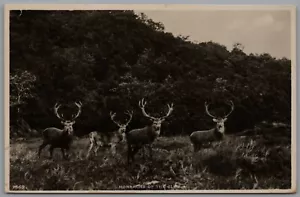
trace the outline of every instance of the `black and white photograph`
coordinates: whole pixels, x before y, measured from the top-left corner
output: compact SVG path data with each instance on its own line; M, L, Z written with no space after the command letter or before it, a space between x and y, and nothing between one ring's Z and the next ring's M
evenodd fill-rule
M6 95L5 108L6 112L5 121L5 190L10 193L201 193L296 193L295 86L296 27L296 8L292 6L224 6L132 4L117 5L101 4L96 5L22 4L5 4L5 88Z

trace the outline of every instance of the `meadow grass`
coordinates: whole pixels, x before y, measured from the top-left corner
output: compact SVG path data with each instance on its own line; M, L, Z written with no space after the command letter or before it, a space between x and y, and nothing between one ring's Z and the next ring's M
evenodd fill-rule
M261 137L227 137L223 142L216 142L194 154L188 135L175 137L159 137L153 145L153 161L146 152L145 159L140 152L136 155L136 160L131 166L127 165L127 149L125 144L120 145L117 150L117 154L113 156L103 150L99 150L98 155L85 159L88 146L88 138L75 139L72 149L70 159L64 160L59 149L55 149L53 159L48 159L49 153L46 147L42 153L40 160L37 156L38 147L42 143L41 139L33 139L15 142L11 142L10 151L10 190L16 190L20 189L25 190L143 190L147 189L156 190L180 190L241 189L289 189L291 185L291 145L287 144L270 143L272 139Z

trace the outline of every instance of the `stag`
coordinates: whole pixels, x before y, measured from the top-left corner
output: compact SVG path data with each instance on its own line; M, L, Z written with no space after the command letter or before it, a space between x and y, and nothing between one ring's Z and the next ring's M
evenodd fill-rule
M165 120L166 118L170 116L173 110L173 102L171 105L167 104L168 108L168 111L166 115L162 117L158 118L151 116L145 112L145 107L147 103L148 102L145 102L143 98L139 103L139 107L140 107L144 116L148 118L152 121L152 125L137 129L134 129L128 132L126 132L126 138L128 149L128 164L132 161L134 160L134 156L138 151L139 150L145 146L148 146L150 157L152 160L152 144L155 140L160 134L161 129L161 125Z
M38 157L40 157L40 154L43 149L48 145L50 145L49 151L50 153L50 158L52 158L54 148L60 148L64 159L68 159L65 153L65 151L69 152L70 147L73 141L73 125L75 124L75 120L81 113L82 102L75 102L76 107L77 106L78 110L76 114L73 114L71 120L68 120L64 119L63 114L61 116L58 112L59 109L61 105L56 103L54 107L54 112L57 117L61 120L61 124L65 127L63 129L59 129L54 127L47 128L42 132L43 138L43 143L40 145L38 153Z
M217 125L213 128L208 130L196 131L195 131L190 135L190 139L194 147L194 152L196 152L204 145L215 141L219 141L223 139L225 134L225 127L224 125L227 120L228 116L232 113L234 109L234 105L232 101L229 101L228 103L231 107L231 111L226 115L222 117L217 117L213 115L209 112L209 106L206 101L205 104L206 113L214 119L212 119L216 124Z
M103 147L110 147L110 152L114 155L116 151L116 145L120 143L125 141L125 132L127 127L131 121L133 115L133 111L128 111L124 113L129 116L129 118L126 123L123 124L115 120L116 113L110 112L110 117L113 122L119 127L118 130L111 132L102 133L95 131L91 132L89 135L89 147L88 152L86 157L88 158L92 149L94 148L94 152L97 156L97 152L100 146Z

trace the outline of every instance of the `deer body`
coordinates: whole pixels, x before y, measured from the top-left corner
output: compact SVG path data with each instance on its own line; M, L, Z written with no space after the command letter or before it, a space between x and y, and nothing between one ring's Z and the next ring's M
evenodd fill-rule
M128 112L125 113L129 115L129 120L124 124L122 124L114 120L116 114L111 112L110 115L113 122L119 126L119 128L117 131L109 132L100 132L94 131L89 134L89 147L87 155L87 159L89 157L90 153L94 147L94 152L97 156L97 152L100 146L102 147L106 147L110 148L110 152L114 155L116 152L116 147L120 142L124 142L125 140L125 134L126 128L130 122L132 118L133 112L126 111Z
M232 102L231 103L231 110L226 116L222 117L216 117L214 116L209 112L207 103L205 103L206 112L209 116L213 117L213 121L217 123L216 124L215 128L209 129L210 130L194 131L190 136L190 140L192 143L194 147L194 152L196 152L202 147L215 141L218 141L223 140L223 139L225 135L225 125L224 125L227 120L227 117L231 114L234 109L234 106Z
M219 131L215 128L213 128L213 129L201 131L197 131L193 132L190 136L190 139L194 146L194 150L197 151L202 147L210 143L215 141L219 141L223 139L224 135L223 133L217 132Z
M64 130L52 127L50 128L48 128L43 131L43 136L44 140L48 141L54 148L61 147L70 147L68 146L72 143L73 137L73 136L68 134L67 132L64 132Z
M156 118L151 116L146 113L145 109L146 101L145 103L143 98L139 103L139 105L142 110L143 115L147 117L151 120L152 120L152 124L151 126L147 126L142 128L134 129L128 132L124 132L126 133L126 138L128 150L127 149L128 155L128 164L132 161L134 160L134 156L138 151L140 149L144 147L142 146L147 146L149 150L150 156L152 159L152 144L155 140L160 134L161 125L164 120L172 113L173 109L173 104L169 105L168 103L168 110L167 115L159 118Z
M94 131L89 134L89 138L94 141L94 143L100 144L102 146L110 146L112 144L118 143L122 141L123 141L123 136L116 132L112 132L102 133L95 131Z
M121 136L116 132L111 132L103 133L95 131L94 131L90 133L89 134L89 147L88 152L86 157L88 158L90 155L90 151L91 153L92 149L96 157L97 156L97 152L99 148L99 147L110 148L110 152L113 154L115 154L115 149L118 143L122 142L124 138Z
M65 120L62 115L58 115L58 110L60 106L56 104L54 108L55 108L55 113L58 118L61 119L61 123L64 125L64 129L60 129L53 127L47 128L42 132L43 138L43 142L40 146L38 152L38 157L40 157L40 154L43 149L48 145L50 145L49 151L50 153L50 158L52 158L54 148L60 148L63 156L66 160L68 158L65 154L65 150L68 152L73 141L73 126L75 123L75 119L79 116L81 112L81 108L82 104L80 103L76 103L74 104L78 107L78 111L76 115L73 115L72 120Z
M154 140L159 136L160 132L160 130L155 130L155 128L151 125L152 126L147 126L143 128L131 130L126 136L126 141L127 139L128 143L135 144L148 144L153 143Z

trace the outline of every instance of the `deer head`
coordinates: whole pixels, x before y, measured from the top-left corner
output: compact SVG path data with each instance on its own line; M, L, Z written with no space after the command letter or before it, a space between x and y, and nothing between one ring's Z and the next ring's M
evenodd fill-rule
M158 132L159 135L160 131L160 130L162 122L164 122L167 117L172 113L173 109L173 103L169 104L167 104L168 108L168 111L166 115L158 118L151 116L150 115L146 113L145 108L145 107L147 103L148 102L144 101L144 97L140 102L139 100L139 106L141 109L144 116L148 118L152 121L152 126L154 129L154 130Z
M70 135L73 133L73 126L75 123L75 119L80 115L81 111L82 103L80 102L75 102L75 104L78 108L78 110L76 114L73 114L71 120L68 120L64 119L63 114L61 116L58 112L58 108L59 109L61 105L57 103L55 104L54 108L54 112L57 117L61 120L61 124L65 125L64 126L64 129L62 129Z
M217 130L221 133L224 133L225 131L225 127L224 125L227 120L227 117L232 113L234 109L234 105L232 101L230 101L226 104L229 104L231 107L231 111L224 116L219 116L217 117L213 115L209 112L209 103L208 105L206 101L205 104L206 113L211 117L212 117L214 122L216 122L216 126Z
M132 120L133 112L134 111L126 111L125 114L126 114L130 117L129 118L126 123L123 124L115 120L116 113L110 112L110 116L112 121L117 125L118 125L119 128L117 132L118 136L120 140L120 141L124 141L125 137L125 132L128 125L131 121Z

